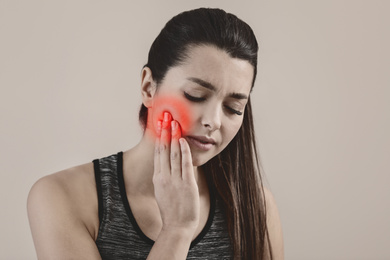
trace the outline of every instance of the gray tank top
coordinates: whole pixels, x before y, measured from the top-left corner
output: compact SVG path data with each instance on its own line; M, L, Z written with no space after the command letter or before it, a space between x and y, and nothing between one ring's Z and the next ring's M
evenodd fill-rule
M123 176L123 152L121 152L103 158L93 160L98 197L98 211L100 224L96 241L96 244L103 260L116 259L146 259L154 243L154 241L147 237L142 231L138 225L132 213L126 194ZM200 234L192 241L187 257L187 259L232 259L232 249L228 233L226 220L222 209L221 202L210 184L210 210L207 222Z

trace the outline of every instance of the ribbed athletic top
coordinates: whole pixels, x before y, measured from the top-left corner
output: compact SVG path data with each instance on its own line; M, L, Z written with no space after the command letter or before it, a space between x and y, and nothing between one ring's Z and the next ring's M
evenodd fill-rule
M123 151L100 159L93 159L98 198L98 211L100 224L96 241L96 244L103 260L118 259L146 259L154 243L154 241L147 237L142 231L138 225L132 213L126 194L123 173ZM220 199L217 197L210 184L210 210L207 222L200 234L192 241L187 257L187 259L216 259L221 260L228 259L232 259L232 249L228 233L226 220L222 210Z

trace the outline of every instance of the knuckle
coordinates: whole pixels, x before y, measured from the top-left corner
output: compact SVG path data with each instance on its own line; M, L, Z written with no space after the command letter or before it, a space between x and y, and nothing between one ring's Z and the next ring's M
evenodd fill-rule
M186 156L187 156L191 153L186 149L184 149L183 151L182 149L182 154Z
M161 144L160 147L160 152L162 152L166 150L167 150L167 145L165 144Z
M174 161L178 160L179 158L179 153L177 152L172 152L171 155L171 160Z
M190 161L186 161L184 162L183 163L183 167L187 168L192 167L192 163Z

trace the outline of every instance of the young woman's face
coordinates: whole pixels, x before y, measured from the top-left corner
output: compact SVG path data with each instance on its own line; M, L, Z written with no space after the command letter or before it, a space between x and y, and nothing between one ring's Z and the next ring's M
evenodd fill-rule
M252 83L254 70L253 66L247 61L231 57L224 51L211 46L198 46L189 48L188 57L185 63L168 70L154 97L155 102L151 114L155 128L164 111L170 112L173 119L182 124L182 135L190 145L194 166L202 165L222 151L234 137L241 126ZM171 102L158 102L158 100L171 100L177 101L189 110L183 114L183 108L172 106Z

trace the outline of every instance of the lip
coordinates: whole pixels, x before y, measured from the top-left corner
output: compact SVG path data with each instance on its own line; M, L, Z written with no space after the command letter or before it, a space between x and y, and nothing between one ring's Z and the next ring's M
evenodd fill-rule
M201 150L206 151L210 150L216 143L214 139L203 136L187 136L186 139L188 142L197 148Z

